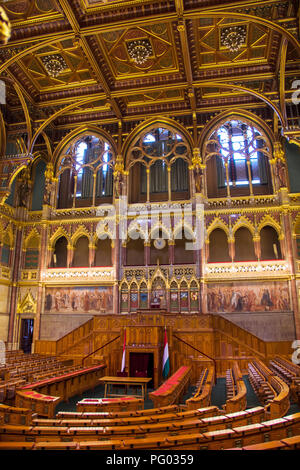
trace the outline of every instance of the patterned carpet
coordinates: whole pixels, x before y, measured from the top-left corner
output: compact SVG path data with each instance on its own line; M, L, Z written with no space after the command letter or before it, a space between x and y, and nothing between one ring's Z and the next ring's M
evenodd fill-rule
M91 390L85 392L81 395L77 395L69 399L69 402L62 402L57 405L55 412L62 411L76 411L76 403L84 398L104 398L104 386L100 385ZM218 406L221 410L223 405L226 401L226 385L225 378L222 377L217 379L216 383L212 389L211 400L211 406ZM261 405L249 381L248 376L242 376L247 389L247 408L252 408ZM192 385L188 389L181 402L182 404L195 393L196 389ZM298 404L292 403L287 415L300 412L300 408ZM153 408L153 402L147 397L144 403L144 408L147 409ZM148 393L154 390L148 388Z

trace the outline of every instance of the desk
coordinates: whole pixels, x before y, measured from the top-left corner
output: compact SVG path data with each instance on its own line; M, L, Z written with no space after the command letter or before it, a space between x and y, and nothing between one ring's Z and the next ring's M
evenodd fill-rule
M125 385L126 389L126 395L127 393L127 388L131 386L141 386L141 394L137 395L132 395L135 396L145 398L147 394L147 385L151 380L151 378L129 377L120 377L104 376L99 379L99 383L104 383L105 385L104 397L120 396L119 394L115 394L111 393L111 386L116 385Z

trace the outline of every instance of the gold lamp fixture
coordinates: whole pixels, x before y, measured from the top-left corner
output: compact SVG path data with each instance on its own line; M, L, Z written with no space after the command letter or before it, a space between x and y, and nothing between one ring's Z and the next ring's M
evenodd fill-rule
M153 52L151 44L149 40L150 39L144 39L140 40L141 39L137 40L131 41L127 43L127 48L129 56L136 64L140 65L146 62Z
M1 6L0 9L0 44L2 45L6 45L11 35L11 27L10 22L3 8Z
M235 26L231 27L223 28L221 32L221 44L222 46L227 48L232 52L237 52L245 43L246 42L247 30L245 25L241 25L239 26Z
M55 78L68 67L64 59L61 55L57 54L52 54L54 55L50 55L42 57L41 59L45 68L47 72L51 77Z

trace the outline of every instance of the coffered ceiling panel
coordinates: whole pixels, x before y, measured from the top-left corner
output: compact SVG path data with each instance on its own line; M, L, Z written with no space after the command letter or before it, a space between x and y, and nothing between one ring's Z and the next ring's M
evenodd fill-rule
M198 68L205 67L217 67L222 65L239 66L247 63L249 66L251 63L266 62L268 58L270 30L262 26L249 22L220 18L204 18L195 21Z
M32 124L38 126L45 118L74 103L74 107L55 118L48 131L88 122L111 126L128 123L134 127L135 123L153 116L183 117L193 125L196 121L202 125L209 115L230 108L247 107L257 113L262 107L283 107L283 100L292 101L293 83L300 78L300 44L290 39L299 40L298 1L268 0L261 2L254 0L14 0L0 1L12 23L12 36L8 44L0 47L0 68L9 60L4 76L17 83L29 107ZM2 110L9 127L22 126L24 115L19 97L11 82L7 87L7 107ZM287 108L290 113L298 113L294 108ZM286 75L282 80L282 69Z
M171 24L165 23L159 23L148 26L117 30L104 33L98 35L98 39L106 59L109 63L114 76L118 80L136 77L140 77L147 73L147 75L154 75L178 70L177 58L174 48L174 41Z
M1 2L7 14L13 25L26 21L36 22L45 20L45 16L49 18L57 17L62 16L57 2L56 0L23 0L13 1L7 0L9 1Z
M91 72L89 64L79 46L73 44L72 40L65 40L41 49L36 53L26 55L23 59L19 61L19 65L38 91L42 93L48 91L59 90L65 88L80 87L96 83Z

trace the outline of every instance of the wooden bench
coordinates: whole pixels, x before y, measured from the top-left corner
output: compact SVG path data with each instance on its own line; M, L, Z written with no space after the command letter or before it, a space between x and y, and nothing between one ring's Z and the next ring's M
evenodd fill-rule
M79 394L96 386L99 378L102 374L107 365L101 364L96 366L80 369L30 384L28 384L19 388L16 395L16 406L31 406L32 411L37 413L41 416L54 417L55 407L61 400L66 401L72 396Z
M228 382L231 382L226 386L230 388L229 393L227 395L227 399L225 405L223 406L224 410L228 413L232 413L232 412L245 410L247 405L247 391L245 383L244 383L242 375L237 362L234 362L233 366L228 372Z
M189 410L194 409L201 407L209 406L211 399L211 393L214 382L214 376L215 372L213 367L209 368L206 368L198 381L198 387L196 393L190 398L186 400L186 405Z
M1 421L5 424L26 425L32 424L34 419L36 415L32 413L31 409L27 409L27 407L22 408L18 407L13 407L2 404L0 404L0 417Z
M156 449L160 448L173 450L185 449L206 450L217 450L239 448L244 449L249 446L260 445L262 451L266 443L266 449L272 447L271 441L280 441L289 449L299 448L300 442L300 434L280 439L276 438L279 428L285 429L287 435L291 425L295 431L299 431L300 413L286 417L280 421L257 423L250 425L203 432L199 429L188 429L174 436L174 431L158 435L144 435L141 429L136 433L131 430L126 434L123 429L121 436L116 434L107 435L106 428L66 427L52 427L16 426L8 425L0 427L1 439L0 449L5 448L48 449L68 448L73 449L86 449L90 448L105 449Z
M156 390L149 394L149 398L153 401L154 407L164 406L172 404L177 403L188 386L191 375L191 367L187 366L182 366L168 379Z
M17 407L21 407L28 408L30 411L35 413L39 416L43 416L50 417L54 416L55 412L55 408L62 398L48 395L45 395L34 390L18 390L16 396L15 403Z
M125 396L118 398L106 398L92 399L86 398L76 403L76 407L77 411L82 412L87 412L108 411L120 411L139 410L144 408L144 399L130 396Z

